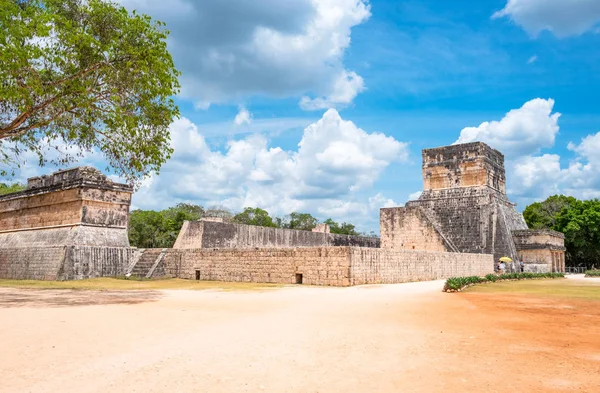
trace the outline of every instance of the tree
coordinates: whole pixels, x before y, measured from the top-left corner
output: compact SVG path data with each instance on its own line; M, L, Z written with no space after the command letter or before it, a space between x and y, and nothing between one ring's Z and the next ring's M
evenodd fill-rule
M531 229L555 229L559 215L564 208L569 209L570 206L577 202L577 198L561 195L550 196L546 201L534 203L526 207L523 213L526 222Z
M178 236L184 221L190 221L199 220L202 216L204 209L198 205L180 203L175 206L158 212L152 211L135 210L131 212L129 223L129 239L132 246L140 248L169 248L173 246Z
M259 226L268 227L275 227L277 226L269 215L267 211L259 208L246 207L242 213L239 213L234 216L234 222L242 224Z
M355 230L355 226L352 224L344 222L341 224L339 224L330 218L329 218L323 222L328 225L329 225L331 233L338 234L351 235L355 236L360 234Z
M158 248L169 247L168 232L164 217L159 212L153 211L134 210L130 213L129 224L129 241L132 246L140 248Z
M26 189L26 186L22 184L18 183L8 184L4 183L0 183L0 195L3 195L17 192L22 191Z
M592 200L582 201L577 200L567 208L562 209L557 218L555 229L565 234L565 245L567 249L566 256L566 262L572 266L586 266L589 268L593 265L600 266L600 202L597 198Z
M582 201L575 198L562 195L555 195L542 202L534 203L526 207L523 214L528 225L531 229L549 229L561 232L565 235L566 261L567 266L600 266L600 201L596 199L592 200Z
M318 220L310 214L306 213L300 213L294 212L289 215L290 216L289 221L289 228L292 229L310 231L318 225Z
M162 22L154 21L148 16L129 12L123 7L105 0L0 0L0 162L6 165L18 165L21 154L28 150L36 154L40 165L50 162L59 165L73 161L78 155L95 148L102 152L116 172L131 181L137 180L147 173L158 170L171 154L168 128L174 117L179 117L179 111L171 97L179 92L178 73L167 49L166 39L168 34ZM49 156L48 147L59 152L56 158Z

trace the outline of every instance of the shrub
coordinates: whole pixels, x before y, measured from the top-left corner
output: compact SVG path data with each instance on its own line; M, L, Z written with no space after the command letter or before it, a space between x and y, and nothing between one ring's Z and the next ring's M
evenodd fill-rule
M480 283L491 282L495 282L505 280L543 279L547 279L564 278L564 273L531 273L506 273L499 275L493 274L489 274L484 277L475 276L461 277L453 277L446 280L443 291L448 292L452 292L459 291L469 286ZM595 275L600 276L600 270L596 271L590 271Z
M587 270L585 273L585 277L600 277L600 270Z

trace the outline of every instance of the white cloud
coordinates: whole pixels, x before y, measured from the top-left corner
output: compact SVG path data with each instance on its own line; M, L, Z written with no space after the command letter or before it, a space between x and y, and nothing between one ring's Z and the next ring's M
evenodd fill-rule
M560 156L555 154L546 154L539 156L525 156L509 163L507 169L509 173L509 192L514 195L534 200L543 199L551 195L562 193L584 199L600 197L600 158L597 153L600 148L600 132L583 138L579 144L569 143L568 148L576 153L576 157L565 165L562 165Z
M211 103L226 102L257 94L278 97L305 96L303 106L309 109L326 108L348 104L363 88L362 78L344 67L343 54L350 45L352 27L364 23L371 15L368 0L225 0L176 0L168 2L160 0L120 0L128 9L136 9L166 22L171 33L168 44L177 66L181 71L182 97L196 101L196 108L207 109ZM317 95L314 101L307 95Z
M362 78L354 72L349 72L345 70L342 70L334 82L329 97L319 97L312 99L306 96L302 97L300 103L300 107L305 110L313 110L333 108L346 105L352 102L357 95L364 90L364 83Z
M361 195L369 190L390 163L396 161L406 161L408 157L408 145L380 133L367 133L352 122L343 120L335 109L331 109L324 113L321 119L306 127L297 150L287 152L279 147L270 147L268 139L261 135L250 135L243 139L230 141L223 151L210 147L196 125L185 118L176 121L171 127L174 155L163 167L160 174L134 195L134 205L143 208L163 208L181 201L188 201L205 205L222 205L237 210L247 206L258 206L266 209L272 214L286 214L296 210L307 211L320 216L357 222L372 219L374 205L387 205L396 203L378 194L370 198Z
M415 192L410 194L408 198L408 201L411 201L419 199L423 192L424 191L417 191Z
M546 30L550 31L558 37L563 37L580 35L587 31L592 30L600 21L600 1L596 0L508 0L506 6L501 10L494 13L491 18L497 18L508 17L527 31L531 36L537 36L541 31Z
M467 127L462 130L458 140L454 143L464 143L476 141L482 141L499 150L509 157L520 156L539 152L543 148L552 147L559 129L558 120L561 114L552 112L555 100L536 98L524 104L521 108L509 111L500 121L485 122L476 127Z
M532 64L538 60L538 56L537 55L533 55L535 56L532 56L528 59L527 64Z
M401 206L402 205L398 203L391 199L387 198L382 195L382 193L377 193L377 194L369 198L368 203L369 201L369 207L374 210L379 210L380 208L384 208Z
M240 106L238 114L235 116L234 123L236 126L240 126L246 124L250 124L252 121L252 116L250 112L245 108Z

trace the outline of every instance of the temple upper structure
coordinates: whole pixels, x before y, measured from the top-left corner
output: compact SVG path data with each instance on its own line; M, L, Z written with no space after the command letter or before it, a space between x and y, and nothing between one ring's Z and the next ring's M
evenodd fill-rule
M129 247L127 231L130 201L133 189L130 185L113 182L98 170L90 167L79 167L72 169L59 171L52 174L28 179L27 188L20 192L0 196L0 248L69 245Z

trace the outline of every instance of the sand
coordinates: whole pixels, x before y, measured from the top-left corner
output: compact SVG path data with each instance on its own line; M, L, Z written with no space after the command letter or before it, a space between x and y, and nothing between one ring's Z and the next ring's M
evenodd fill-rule
M396 285L335 288L299 286L248 292L191 291L177 290L153 291L89 291L0 289L0 392L329 392L487 392L600 391L600 309L597 302L513 297L483 293L441 293L442 281Z

